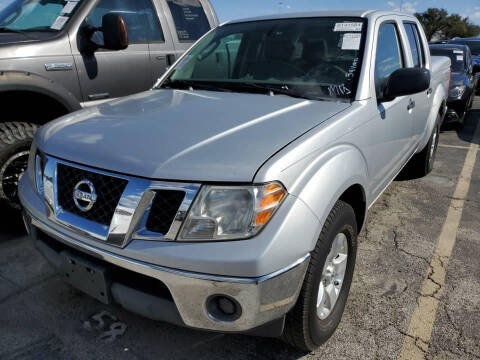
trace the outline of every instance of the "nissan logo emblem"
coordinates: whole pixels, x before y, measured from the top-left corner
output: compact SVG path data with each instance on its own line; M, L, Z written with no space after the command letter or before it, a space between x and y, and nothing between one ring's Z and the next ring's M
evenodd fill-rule
M92 209L97 199L97 194L96 194L94 186L91 181L87 180L83 180L78 182L74 188L73 195L74 202L78 209L83 212L87 212Z

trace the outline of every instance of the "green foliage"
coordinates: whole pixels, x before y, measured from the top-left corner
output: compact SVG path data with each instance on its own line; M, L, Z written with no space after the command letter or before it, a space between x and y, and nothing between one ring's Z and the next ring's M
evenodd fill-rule
M480 35L480 26L475 25L469 21L468 17L464 18L457 14L450 14L444 9L430 8L422 13L416 13L415 15L423 25L428 41L431 41L434 37L440 40L450 39L456 37L474 37Z

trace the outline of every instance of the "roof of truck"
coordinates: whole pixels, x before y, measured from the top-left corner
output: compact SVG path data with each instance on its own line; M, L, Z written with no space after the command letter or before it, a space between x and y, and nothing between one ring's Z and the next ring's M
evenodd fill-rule
M348 11L317 11L307 12L287 13L275 14L263 16L249 18L239 19L226 22L229 23L236 23L252 21L271 20L279 19L298 18L326 17L357 17L368 18L384 16L390 15L399 16L408 16L414 18L413 15L401 12L389 11L363 10L350 10Z

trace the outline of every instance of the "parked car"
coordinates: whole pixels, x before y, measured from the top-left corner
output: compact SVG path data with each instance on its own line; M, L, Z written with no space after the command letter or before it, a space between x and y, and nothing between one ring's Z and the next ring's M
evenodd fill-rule
M439 45L430 45L430 51L433 56L448 56L451 60L452 73L447 104L448 110L445 119L445 123L458 123L463 124L465 115L467 111L473 104L478 81L477 75L480 71L480 65L473 62L470 50L466 45L452 44L443 44Z
M2 111L0 122L0 200L18 205L17 188L18 179L26 167L31 141L38 126L58 117L105 100L132 94L150 89L155 82L183 51L218 23L214 10L208 0L88 0L64 2L55 0L14 0L0 11L0 104Z
M472 58L473 60L476 64L480 64L480 39L478 38L458 38L450 40L449 39L449 43L467 45L470 49L472 54ZM480 90L480 86L478 85L477 85L476 92L478 94ZM480 74L477 74L477 79L478 77L480 81ZM478 84L480 84L479 80L477 84Z
M444 57L431 58L425 35L416 17L401 13L341 11L278 15L230 22L210 32L178 60L152 90L110 102L58 119L37 131L27 173L20 181L20 198L25 210L25 224L36 246L70 283L104 303L117 302L126 308L150 318L205 330L281 336L299 349L312 350L330 338L340 321L352 281L357 248L357 235L364 225L367 211L409 161L421 176L433 169L441 122L445 113L451 60Z

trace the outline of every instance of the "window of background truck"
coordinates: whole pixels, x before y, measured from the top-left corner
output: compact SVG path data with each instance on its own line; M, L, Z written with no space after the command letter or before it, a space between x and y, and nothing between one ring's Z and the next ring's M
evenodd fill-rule
M77 10L81 2L71 2L71 5L66 6L68 3L62 0L35 0L31 1L15 0L6 5L0 13L0 27L4 27L11 30L30 31L49 31L56 32L62 29Z
M178 38L180 42L192 42L197 40L211 29L204 10L199 0L167 0L175 24Z
M418 37L417 39L418 34L416 34L416 29L415 29L413 24L407 23L404 26L408 39L410 49L412 54L413 62L414 67L421 67L422 63L422 59L420 45Z
M472 53L472 55L476 56L480 56L480 41L462 41L464 42L459 41L454 43L457 43L469 46L470 49Z
M233 23L218 27L187 53L164 84L169 87L180 86L186 82L193 83L192 87L203 85L211 88L215 86L221 91L254 92L265 93L265 89L270 86L294 96L312 99L324 99L335 98L350 99L354 98L362 62L365 35L367 24L364 19L338 17L282 19Z
M465 68L465 54L463 50L457 49L439 49L431 48L431 55L434 56L445 56L450 58L451 60L452 65L451 66L452 72L463 72Z
M103 14L111 13L115 13L121 16L124 20L126 25L130 44L152 42L164 42L164 37L163 32L151 0L101 0L84 21L88 24L95 27L101 27ZM98 44L103 44L103 34L97 31L91 39Z
M382 24L379 30L376 54L375 73L375 82L377 98L382 98L386 85L391 74L397 70L404 67L403 57L397 29L395 24L391 23Z

